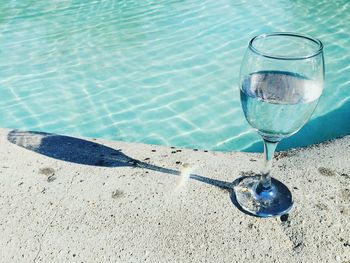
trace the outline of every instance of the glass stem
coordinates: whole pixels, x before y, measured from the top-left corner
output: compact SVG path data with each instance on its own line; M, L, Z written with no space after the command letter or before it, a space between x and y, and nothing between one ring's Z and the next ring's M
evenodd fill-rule
M271 178L270 174L272 165L272 162L275 150L278 144L278 141L273 142L265 139L266 138L263 138L264 146L264 151L265 163L264 168L261 174L259 185L260 190L265 191L269 191L271 188Z

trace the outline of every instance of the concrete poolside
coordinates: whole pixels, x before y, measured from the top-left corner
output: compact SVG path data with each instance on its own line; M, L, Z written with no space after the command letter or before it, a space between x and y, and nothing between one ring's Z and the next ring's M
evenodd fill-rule
M241 176L259 171L261 154L208 152L139 144L88 139L81 139L64 136L0 129L0 235L1 262L343 262L350 263L350 136L315 146L278 153L274 164L273 175L287 185L293 193L294 207L288 217L263 219L250 216L240 211L235 204L232 182ZM192 177L188 182L179 186L181 163L188 163L195 167Z

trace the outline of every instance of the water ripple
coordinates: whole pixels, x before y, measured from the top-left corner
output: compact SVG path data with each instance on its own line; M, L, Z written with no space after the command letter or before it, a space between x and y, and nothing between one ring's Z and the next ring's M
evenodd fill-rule
M236 150L247 149L260 139L250 128L241 111L237 83L240 62L248 41L255 34L273 31L297 31L320 38L325 44L327 83L323 97L313 119L322 116L346 106L350 96L350 58L350 33L348 23L350 16L350 6L348 1L259 0L254 2L221 0L215 1L183 0L137 1L128 0L62 1L5 1L0 7L0 93L2 97L0 104L0 126L120 140L219 150ZM345 134L331 125L323 124L323 134ZM310 136L310 143L318 141L316 136Z

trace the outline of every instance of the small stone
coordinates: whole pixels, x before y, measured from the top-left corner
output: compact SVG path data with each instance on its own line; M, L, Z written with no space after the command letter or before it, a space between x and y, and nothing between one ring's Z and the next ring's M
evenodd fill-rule
M282 222L286 222L288 220L289 216L288 214L285 214L281 216L280 219Z
M47 179L47 182L52 182L56 180L56 177L54 175L50 175Z
M112 192L112 198L115 199L116 199L123 196L124 194L124 192L120 190L116 190Z

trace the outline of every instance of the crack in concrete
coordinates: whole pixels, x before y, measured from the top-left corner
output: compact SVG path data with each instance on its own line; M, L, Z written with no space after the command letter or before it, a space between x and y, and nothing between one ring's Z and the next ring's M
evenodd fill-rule
M208 231L207 220L208 222L207 217L204 222L205 229L204 230L205 247L205 263L207 262L207 256L209 248L209 244L208 237L209 239Z
M39 256L41 251L42 251L42 240L44 237L49 227L53 222L58 213L58 210L56 210L54 214L51 218L49 222L46 226L44 230L37 240L37 241L39 244L39 248L33 260L33 263L35 263ZM66 195L61 198L58 202L56 209L58 208L64 199L68 197L68 194L72 186L74 180L77 175L78 174L74 174L69 184L66 189Z
M52 223L58 212L57 210L56 210L53 216L50 221L46 226L42 234L41 235L41 239L43 238L47 231L49 227ZM38 237L39 248L37 253L34 259L33 260L34 263L35 263L42 249L42 242Z
M305 245L304 242L304 230L302 226L301 227L299 223L294 222L293 225L290 220L286 220L288 221L282 223L282 227L283 231L285 234L293 244L292 250L294 254L300 254L303 249Z

